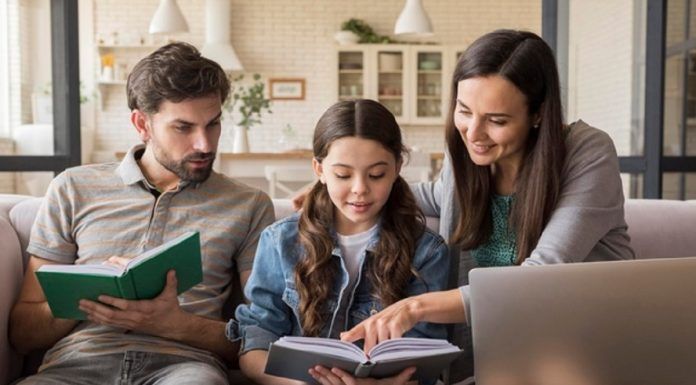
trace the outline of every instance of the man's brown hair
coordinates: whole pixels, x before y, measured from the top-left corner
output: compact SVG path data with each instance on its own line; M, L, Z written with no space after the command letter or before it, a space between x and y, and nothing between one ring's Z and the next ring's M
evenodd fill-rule
M137 109L147 114L153 114L157 112L161 103L165 100L176 103L180 102L185 99L201 97L216 94L220 96L221 103L225 101L230 91L229 81L224 71L219 64L202 56L196 48L188 43L176 42L161 47L137 63L128 77L127 84L127 91L128 105L131 110Z

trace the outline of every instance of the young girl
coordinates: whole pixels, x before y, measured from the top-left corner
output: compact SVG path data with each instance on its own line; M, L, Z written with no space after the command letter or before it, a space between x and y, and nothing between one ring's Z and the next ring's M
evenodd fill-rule
M263 374L269 344L283 336L296 335L338 338L340 332L347 330L373 314L405 297L445 288L448 263L447 247L440 236L428 230L408 185L399 175L405 150L398 125L390 112L377 102L369 100L337 102L323 114L316 126L313 143L313 167L319 179L305 200L302 212L277 222L262 232L252 272L244 291L251 304L240 306L228 328L228 337L232 340L241 339L240 366L245 374L259 384L277 384L294 382ZM350 384L359 382L345 372L316 367L309 372L318 381L325 384ZM440 325L418 323L405 336L445 339L445 328ZM394 378L385 379L389 384L404 383L414 371L408 369Z

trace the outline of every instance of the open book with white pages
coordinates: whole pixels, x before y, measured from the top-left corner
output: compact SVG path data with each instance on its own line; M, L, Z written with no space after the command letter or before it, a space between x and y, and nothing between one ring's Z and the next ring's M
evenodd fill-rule
M426 380L436 378L461 352L459 348L445 340L420 338L401 338L384 341L373 347L366 355L361 348L352 343L334 339L311 337L300 337L286 336L271 344L265 372L267 374L300 380L315 384L318 383L309 375L308 370L317 365L329 368L337 367L351 373L356 377L384 378L396 375L408 367L417 367L414 378Z

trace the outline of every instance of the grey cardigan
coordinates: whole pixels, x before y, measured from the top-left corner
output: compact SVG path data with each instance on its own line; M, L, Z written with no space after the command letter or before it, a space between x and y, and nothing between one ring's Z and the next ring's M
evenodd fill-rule
M588 125L581 120L571 125L566 140L566 158L563 169L561 194L557 205L535 248L522 265L535 265L590 261L634 259L624 217L624 199L616 151L611 138L604 132ZM440 216L439 233L448 241L456 228L457 220L462 213L456 197L451 160L446 155L439 179L433 182L415 184L411 186L419 205L426 216ZM458 285L463 285L463 295L468 301L468 272L477 265L468 252L460 252Z

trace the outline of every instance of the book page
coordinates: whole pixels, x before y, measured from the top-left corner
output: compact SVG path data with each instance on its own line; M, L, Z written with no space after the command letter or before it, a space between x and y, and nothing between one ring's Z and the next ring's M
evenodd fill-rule
M74 274L87 274L105 276L118 276L122 274L124 270L122 268L108 264L83 264L79 265L69 264L45 264L40 267L38 271L47 272L67 273Z
M306 337L284 336L274 343L291 349L314 352L339 357L349 358L357 362L362 363L367 362L367 358L361 349L354 344L335 339L312 337Z
M430 356L459 351L459 348L445 340L421 338L399 338L381 342L370 350L369 355L373 362L380 361L385 361L405 358Z
M195 234L197 232L187 232L178 237L177 237L158 246L149 250L130 260L126 265L125 270L128 270L137 266L145 261L154 257L158 255L165 250L166 250L177 244L178 244Z

